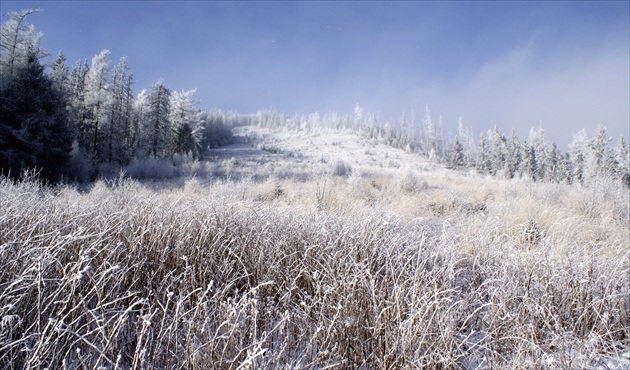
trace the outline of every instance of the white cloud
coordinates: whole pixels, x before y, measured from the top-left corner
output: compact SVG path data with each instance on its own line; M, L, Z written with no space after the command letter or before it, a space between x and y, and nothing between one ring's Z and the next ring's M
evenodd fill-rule
M542 123L550 139L563 147L571 140L572 133L584 128L591 134L599 123L606 126L611 136L628 135L630 118L629 107L630 76L628 71L629 59L628 46L618 43L609 43L596 50L575 50L546 55L549 51L541 51L534 38L525 46L516 48L505 55L487 63L466 80L462 81L461 89L443 90L440 94L448 103L449 109L458 112L478 132L496 125L501 131L509 132L513 127L521 137L531 128Z

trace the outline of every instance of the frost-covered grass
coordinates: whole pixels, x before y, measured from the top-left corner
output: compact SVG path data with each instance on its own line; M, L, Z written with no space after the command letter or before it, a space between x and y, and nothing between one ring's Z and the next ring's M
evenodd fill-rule
M287 140L301 133L266 132L267 147L279 148L263 157L229 156L215 159L224 172L186 180L162 188L123 178L98 182L86 193L69 187L41 188L36 182L0 180L0 368L15 369L40 368L381 368L628 368L630 364L630 291L629 192L606 182L590 188L500 180L446 170L404 152L346 137L332 141L328 132L309 140ZM341 176L334 175L339 162L352 168Z

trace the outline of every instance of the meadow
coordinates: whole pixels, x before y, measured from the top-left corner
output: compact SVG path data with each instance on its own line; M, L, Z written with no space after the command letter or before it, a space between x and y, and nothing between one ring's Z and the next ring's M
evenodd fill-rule
M0 368L7 369L419 369L490 369L501 368L580 369L627 369L630 365L630 191L605 180L584 186L482 176L468 169L450 169L419 156L347 132L321 129L308 131L246 127L237 129L238 143L209 152L204 160L180 159L180 163L148 162L85 187L66 185L45 187L33 179L19 182L3 177L0 181Z

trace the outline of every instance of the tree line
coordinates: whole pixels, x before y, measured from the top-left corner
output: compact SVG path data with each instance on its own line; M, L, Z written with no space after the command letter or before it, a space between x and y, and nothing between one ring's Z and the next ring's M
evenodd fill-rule
M0 172L18 178L24 169L37 169L45 180L56 181L63 177L72 180L87 180L97 178L101 167L124 166L135 160L148 157L168 158L181 153L197 159L203 150L229 143L232 139L232 127L250 124L272 127L287 126L304 129L323 127L352 130L372 140L423 155L433 161L457 168L471 168L480 173L506 178L522 178L541 181L587 184L601 178L620 180L630 188L630 154L623 135L613 148L604 126L599 126L592 138L583 130L575 134L567 153L562 153L556 144L548 142L543 128L532 129L527 139L520 138L512 131L508 136L495 128L477 136L459 120L457 133L445 133L441 117L435 121L427 105L422 119L417 121L414 112L409 116L402 115L398 121L380 121L376 115L367 115L357 103L353 115L328 114L322 117L317 113L299 117L271 111L259 111L254 116L199 108L194 99L195 90L178 92L170 90L162 80L137 95L133 93L133 76L125 56L112 68L108 50L103 50L89 61L79 61L71 71L61 50L47 70L40 60L48 54L40 45L41 35L25 20L35 10L27 10L11 14L0 30Z
M422 120L416 120L415 115L403 115L396 121L380 121L376 115L367 115L362 107L356 104L353 115L342 115L331 113L321 116L317 113L301 117L285 115L274 111L257 112L255 121L260 125L271 127L289 126L297 129L314 130L324 127L350 130L376 142L403 149L408 152L417 153L437 163L454 168L474 170L479 173L507 179L520 178L535 181L587 185L602 179L620 181L630 188L630 153L623 135L614 146L604 126L599 125L593 137L589 137L584 129L574 135L568 152L562 153L556 144L548 141L543 127L531 128L528 139L519 138L513 130L508 136L495 128L476 136L471 128L464 126L460 117L456 133L445 132L441 117L436 121L427 105Z
M106 165L125 166L135 159L149 156L165 158L181 153L197 159L203 149L226 144L232 140L232 126L247 118L234 113L199 108L194 98L195 90L178 92L170 90L162 80L135 96L133 90L134 79L126 57L122 57L115 66L111 66L110 53L107 49L94 56L89 64L87 60L78 61L72 70L67 65L62 50L48 67L42 64L42 59L49 54L40 47L41 34L25 19L38 10L27 10L16 13L10 13L6 22L2 25L0 38L0 170L6 175L18 178L25 169L35 169L43 179L54 182L64 177L68 179L93 179L99 175L99 167Z

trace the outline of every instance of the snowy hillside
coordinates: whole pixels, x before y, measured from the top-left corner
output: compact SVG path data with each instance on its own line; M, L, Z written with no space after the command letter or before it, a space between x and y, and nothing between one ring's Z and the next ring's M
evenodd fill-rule
M235 129L236 144L204 152L205 160L180 159L177 171L164 181L130 179L124 174L110 180L99 180L85 193L67 185L48 189L33 181L15 182L4 177L0 185L0 297L2 318L0 368L56 367L151 368L446 368L479 369L530 367L556 369L625 369L630 366L629 267L629 193L617 183L603 182L586 187L483 176L469 170L448 169L425 158L344 131L272 129L248 126ZM155 162L153 171L165 171L165 162Z

